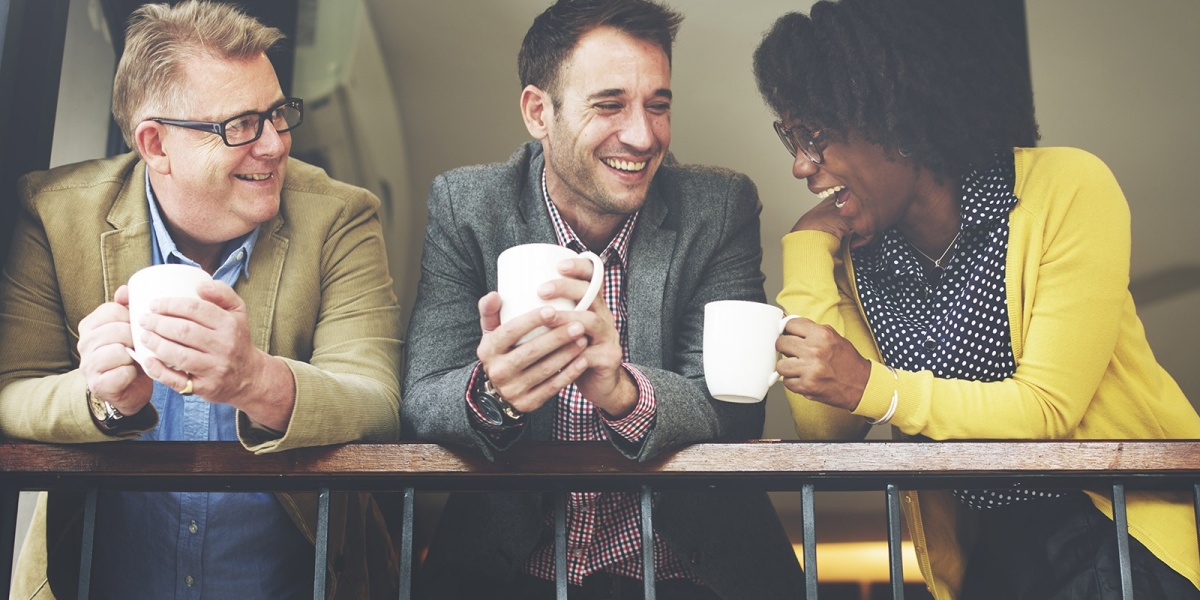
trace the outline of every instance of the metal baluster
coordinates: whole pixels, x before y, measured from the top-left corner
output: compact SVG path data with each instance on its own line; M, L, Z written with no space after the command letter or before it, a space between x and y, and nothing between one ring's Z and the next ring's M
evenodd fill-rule
M77 597L81 600L87 600L90 592L90 577L93 558L96 511L98 500L98 488L88 488L85 500L81 554L78 588Z
M805 599L810 600L816 600L818 596L817 562L815 536L815 515L814 486L810 484L804 484L801 489L801 518L805 584Z
M11 570L16 534L16 525L20 496L20 487L6 485L0 494L2 494L0 512L0 590L10 590L12 572Z
M1133 592L1128 527L1126 510L1125 489L1123 484L1113 483L1113 513L1118 545L1118 552L1122 594L1123 600L1133 600Z
M656 600L656 591L655 587L656 579L655 571L654 540L652 520L652 493L650 485L646 484L642 486L641 501L641 515L643 558L643 568L644 600Z
M887 509L890 579L892 590L892 596L894 600L904 600L904 588L901 525L900 494L898 488L895 484L888 484L886 488L886 501Z
M314 600L325 600L328 555L329 520L330 502L330 489L326 487L321 487L318 494L318 518L315 542L315 560L313 596Z
M415 552L414 531L414 507L415 489L411 487L404 487L403 505L402 507L403 513L402 534L400 556L400 591L399 596L400 600L411 600L412 596L413 565Z
M1197 526L1197 537L1200 541L1200 483L1196 483L1194 486L1194 501Z
M566 500L568 492L560 490L555 493L555 560L556 596L557 600L568 600L567 545L566 522Z

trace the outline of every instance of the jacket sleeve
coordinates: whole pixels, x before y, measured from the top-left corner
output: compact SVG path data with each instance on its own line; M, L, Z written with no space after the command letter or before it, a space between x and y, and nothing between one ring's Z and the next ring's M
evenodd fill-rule
M476 349L481 336L477 303L486 292L487 279L481 248L466 232L471 228L458 224L450 184L443 174L433 181L428 200L428 219L421 264L421 275L409 327L409 348L404 375L404 402L400 410L405 438L478 447L489 459L509 443L501 446L471 426L466 397L471 375L477 363Z
M78 367L78 323L69 323L50 242L30 179L25 177L19 187L21 201L9 254L0 281L0 437L54 443L96 442L132 438L157 424L157 413L151 404L139 412L137 427L123 427L117 435L107 435L96 426L86 403L86 382ZM78 264L79 269L99 268L99 264ZM105 301L99 294L95 306Z
M386 442L398 440L400 395L399 372L401 346L399 309L393 290L378 212L379 202L369 192L355 188L343 195L343 208L327 227L311 229L324 236L323 240L296 238L294 245L319 244L319 264L293 259L285 266L284 279L292 268L306 271L294 277L312 278L315 283L302 289L315 295L306 301L319 305L315 324L311 326L312 356L280 355L291 371L297 388L293 414L284 435L278 438L251 427L244 413L238 415L238 436L248 449L260 453L353 441ZM282 293L275 308L277 322L289 320L289 304L302 301ZM308 273L308 269L319 269L319 273ZM300 332L307 340L309 331ZM295 322L286 327L299 327Z
M851 342L862 355L874 361L880 360L878 350L860 311L846 274L844 258L837 238L830 234L816 231L791 232L783 238L783 287L776 300L787 314L801 316L832 327ZM787 396L798 436L803 440L823 440L856 439L863 437L870 428L865 419L787 390Z

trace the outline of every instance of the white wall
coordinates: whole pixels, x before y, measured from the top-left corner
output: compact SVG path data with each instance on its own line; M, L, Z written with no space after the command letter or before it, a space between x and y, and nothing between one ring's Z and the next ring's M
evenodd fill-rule
M98 0L71 0L68 15L68 20L51 158L51 167L104 156L109 128L112 84L115 67L115 56Z

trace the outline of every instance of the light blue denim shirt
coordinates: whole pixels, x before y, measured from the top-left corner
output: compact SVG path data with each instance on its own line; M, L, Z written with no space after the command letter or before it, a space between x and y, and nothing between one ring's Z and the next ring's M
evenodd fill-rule
M156 599L311 598L314 551L272 493L118 492L101 493L96 529L91 598L109 599L152 598ZM206 402L198 396L183 396L156 381L151 401L161 417L157 426L139 438L144 441L236 441L236 411L229 405ZM152 264L175 263L199 266L179 251L167 230L147 177L146 188L152 225ZM247 268L258 234L258 229L226 244L226 256L213 277L232 286L241 277L251 276ZM244 460L255 460L249 452Z

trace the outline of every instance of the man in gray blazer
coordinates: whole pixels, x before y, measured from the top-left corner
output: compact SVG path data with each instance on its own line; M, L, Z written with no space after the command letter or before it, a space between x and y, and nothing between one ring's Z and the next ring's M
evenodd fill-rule
M420 284L410 326L401 420L407 437L476 447L489 458L515 444L551 440L606 440L629 459L646 460L664 450L692 442L751 439L762 435L764 404L725 404L707 395L702 364L703 311L707 301L735 299L764 302L756 189L746 176L722 169L676 165L670 158L670 51L681 16L647 0L560 0L535 20L519 53L522 117L534 140L520 147L506 163L463 168L439 176L432 185ZM802 593L801 573L793 550L765 493L657 493L654 508L657 597L695 600L792 598ZM554 504L536 493L452 494L420 577L425 598L554 598L554 546L547 527ZM567 504L568 572L572 598L641 598L642 554L636 493L573 493ZM536 310L500 323L496 262L502 250L524 243L547 243L598 253L605 266L603 293L583 311ZM593 265L585 259L567 259L558 267L563 278L542 286L542 298L582 299ZM517 346L524 334L544 325L549 331Z

